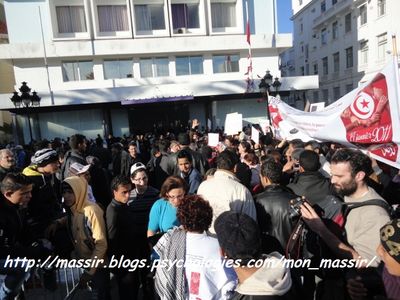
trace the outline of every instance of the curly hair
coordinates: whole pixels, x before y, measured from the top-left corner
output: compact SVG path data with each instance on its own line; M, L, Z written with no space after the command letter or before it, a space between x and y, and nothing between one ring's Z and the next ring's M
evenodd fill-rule
M371 159L360 151L359 150L355 150L344 148L345 149L340 149L335 152L331 159L331 164L344 163L349 163L351 170L351 174L354 179L357 173L361 171L366 174L364 181L373 172Z
M201 196L197 195L189 195L184 198L180 203L177 208L177 217L180 223L186 231L191 232L203 232L207 230L211 225L213 213L212 209L208 201L204 200Z

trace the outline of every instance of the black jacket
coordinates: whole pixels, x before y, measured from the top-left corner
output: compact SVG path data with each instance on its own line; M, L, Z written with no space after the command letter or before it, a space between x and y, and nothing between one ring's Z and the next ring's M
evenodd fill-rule
M125 258L133 259L137 258L136 251L137 245L136 247L137 239L134 230L134 226L131 225L132 217L128 209L127 205L119 202L113 199L108 206L106 212L106 219L108 238L109 243L108 248L109 255L114 255L117 257L125 256Z
M319 171L314 172L305 172L297 174L292 183L288 184L287 187L294 193L299 196L305 196L306 198L312 205L317 204L327 197L325 196L333 194L331 187L330 180L322 175Z
M33 243L32 237L28 231L25 220L25 210L21 210L18 205L16 205L10 202L1 195L0 198L0 259L5 259L9 254L11 258L21 257L34 258L43 257L48 254L38 243Z
M235 293L231 299L232 300L284 300L295 299L289 295L277 296L279 295L243 295L236 292Z
M264 192L257 195L255 199L256 203L257 217L260 229L263 234L268 234L278 239L283 249L285 249L287 242L294 227L296 220L292 220L289 215L290 209L289 201L297 197L292 192L279 185L270 185L265 188Z
M28 204L28 210L27 221L36 238L43 237L45 229L56 219L60 218L62 215L62 211L60 189L60 182L55 175L48 175L46 176L38 172L36 165L32 165L24 169L23 174L29 177L33 184L32 197Z

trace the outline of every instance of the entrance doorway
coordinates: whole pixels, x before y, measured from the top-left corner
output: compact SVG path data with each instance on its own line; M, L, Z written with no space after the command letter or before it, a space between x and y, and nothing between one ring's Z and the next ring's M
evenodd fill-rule
M139 133L152 132L156 130L159 131L168 131L178 127L186 127L189 119L189 108L188 103L182 102L172 102L167 103L162 103L142 105L135 105L130 107L128 116L129 118L129 126L131 132Z

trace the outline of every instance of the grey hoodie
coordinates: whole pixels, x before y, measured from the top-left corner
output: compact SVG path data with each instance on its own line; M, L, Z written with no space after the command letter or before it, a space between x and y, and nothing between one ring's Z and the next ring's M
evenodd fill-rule
M238 284L236 292L243 295L279 295L277 296L285 295L290 289L292 284L290 272L290 269L284 265L284 257L277 252L272 252L271 254L263 256L264 261L264 265L260 268L252 275L243 282Z

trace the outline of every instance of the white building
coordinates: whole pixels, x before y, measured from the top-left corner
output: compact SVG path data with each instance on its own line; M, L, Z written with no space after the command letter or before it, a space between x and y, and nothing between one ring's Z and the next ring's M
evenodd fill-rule
M209 118L214 126L223 126L226 113L241 111L245 120L252 122L265 117L265 103L257 103L255 94L245 94L248 49L245 36L246 0L78 0L4 1L9 40L9 44L0 46L0 60L12 60L15 74L15 90L24 81L42 97L40 109L31 109L31 120L34 138L66 137L79 131L90 138L109 131L118 136L137 130L151 130L154 124L166 126L198 118L204 126ZM291 46L292 34L277 34L276 0L248 0L254 78L264 75L268 68L273 75L280 77L278 58L280 53ZM10 94L1 94L0 99L0 109L12 109ZM297 85L295 77L282 80L282 91ZM315 88L315 82L306 84L299 88ZM24 140L29 141L29 132L24 130ZM121 101L128 99L131 105L121 105ZM19 122L26 122L27 118L19 116Z
M324 101L328 103L335 101L362 83L370 79L377 71L381 70L391 55L392 45L392 34L396 34L400 39L400 23L397 19L400 8L400 1L394 0L292 0L293 16L293 47L282 56L281 68L282 76L319 75L320 91L309 91L303 95L312 102Z

